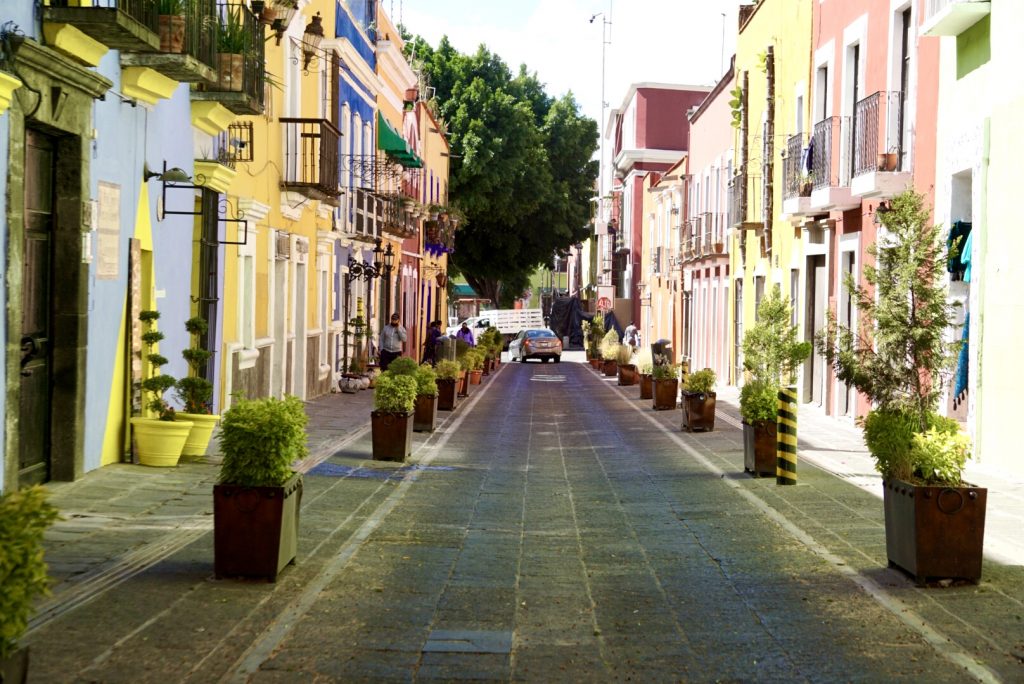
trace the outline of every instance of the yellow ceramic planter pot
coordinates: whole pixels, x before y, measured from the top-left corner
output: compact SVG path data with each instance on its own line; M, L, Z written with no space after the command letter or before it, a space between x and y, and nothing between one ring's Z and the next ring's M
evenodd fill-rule
M186 441L193 426L193 422L186 420L164 421L151 418L133 417L130 421L132 425L134 438L140 463L144 465L158 467L173 467L177 465Z
M205 456L215 427L220 418L220 415L202 414L196 414L179 412L178 416L186 421L191 421L193 425L182 451L182 456Z

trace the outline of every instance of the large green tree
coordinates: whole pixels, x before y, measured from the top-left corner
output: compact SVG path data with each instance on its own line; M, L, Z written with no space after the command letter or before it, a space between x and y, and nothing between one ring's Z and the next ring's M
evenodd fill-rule
M500 58L481 45L474 55L457 52L445 36L435 50L419 37L407 43L407 50L434 90L434 107L447 126L452 152L449 183L449 201L458 204L467 215L466 225L458 231L450 264L481 294L505 306L526 288L530 274L589 235L590 201L599 166L591 159L598 145L597 123L581 114L572 93L556 99L546 94L543 83L523 65L515 75Z

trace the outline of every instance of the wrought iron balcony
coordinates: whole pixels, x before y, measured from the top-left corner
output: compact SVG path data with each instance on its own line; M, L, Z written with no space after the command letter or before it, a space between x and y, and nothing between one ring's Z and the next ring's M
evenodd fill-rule
M70 0L51 0L48 5L43 6L43 22L69 24L111 49L126 51L137 51L154 52L160 50L159 25L157 3L152 0L95 0L87 5L76 0L72 6Z
M745 221L745 215L743 198L746 184L745 175L737 172L729 182L728 187L727 195L729 215L729 224L736 227Z
M801 133L791 136L787 141L785 158L783 164L783 194L784 200L801 196L805 192L804 183L809 180L803 168L804 162L804 152L808 138L806 134Z
M213 83L199 84L191 96L195 100L216 100L236 114L245 115L261 114L264 110L265 86L264 43L263 26L248 8L243 4L217 2L218 39L216 44L215 79ZM233 36L235 40L228 40L227 36Z
M848 186L850 177L850 165L844 162L848 159L848 145L844 144L844 139L849 137L849 117L834 116L815 123L812 140L812 163L811 172L814 190L829 187Z
M858 176L875 171L893 172L902 170L902 119L901 114L902 92L877 92L857 102L855 108L853 164L853 176Z
M404 238L416 237L417 232L417 217L404 209L403 200L412 199L396 194L389 194L381 197L383 204L383 226L384 230L394 235ZM433 224L438 227L438 237L440 237L440 224L439 220L433 220ZM427 224L432 222L427 220Z
M300 193L312 199L320 200L338 206L341 189L339 183L338 148L340 133L334 125L324 119L281 118L285 148L283 171L281 183L282 188Z
M162 15L158 17L159 52L125 53L121 56L122 65L149 67L168 77L180 82L196 82L209 83L217 81L217 60L216 53L218 32L212 28L217 26L217 6L214 0L191 0L183 4L182 15Z
M361 241L372 242L381 236L383 220L383 201L368 188L354 187L351 191L351 197L349 207L350 219L346 224L346 232L349 236Z

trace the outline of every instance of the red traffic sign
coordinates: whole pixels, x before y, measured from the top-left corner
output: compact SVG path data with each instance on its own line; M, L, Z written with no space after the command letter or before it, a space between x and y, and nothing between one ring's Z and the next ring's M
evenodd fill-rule
M601 297L597 300L596 307L600 312L609 312L612 308L612 303L609 297Z

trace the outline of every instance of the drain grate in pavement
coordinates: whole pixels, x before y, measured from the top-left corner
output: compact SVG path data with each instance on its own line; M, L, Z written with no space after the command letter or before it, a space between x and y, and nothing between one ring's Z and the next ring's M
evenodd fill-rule
M476 653L507 654L511 652L512 636L512 631L453 630L433 630L423 648L423 652L446 653Z

